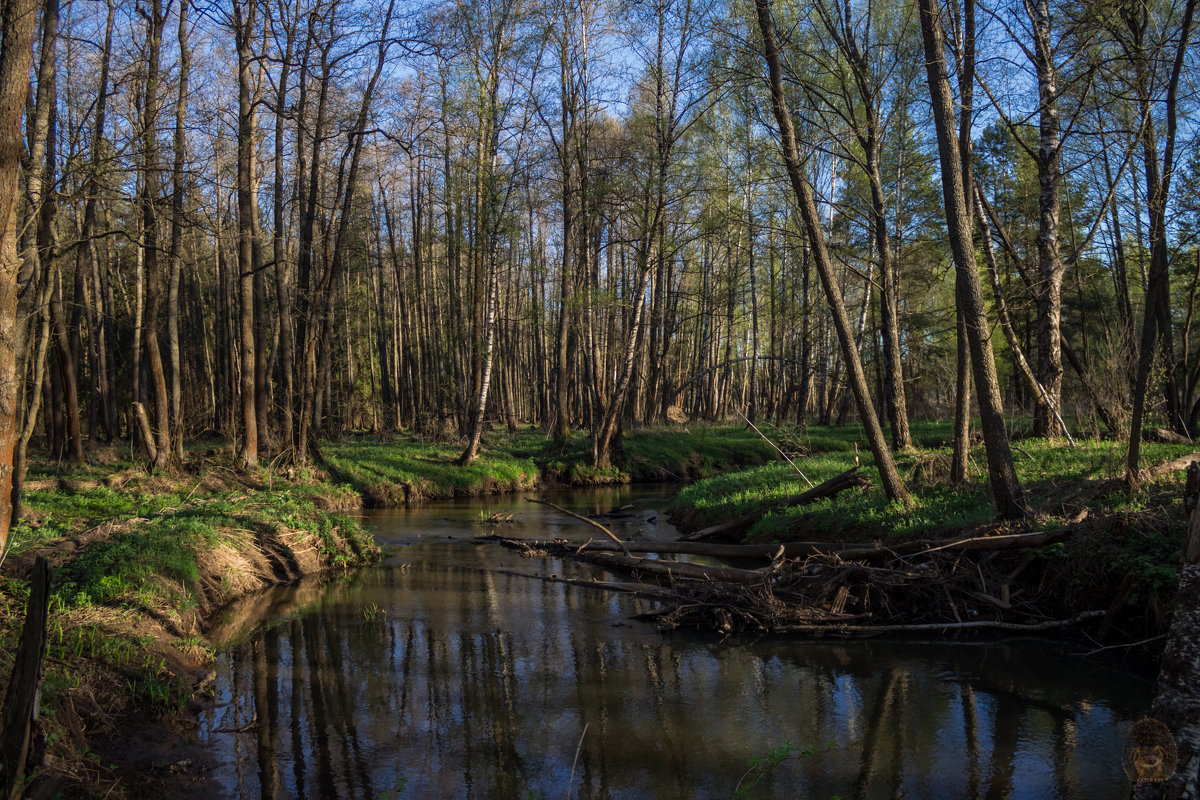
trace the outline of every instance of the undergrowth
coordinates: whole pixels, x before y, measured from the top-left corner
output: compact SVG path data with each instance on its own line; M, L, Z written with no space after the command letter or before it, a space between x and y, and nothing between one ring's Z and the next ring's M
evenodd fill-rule
M949 447L925 447L895 455L896 464L914 499L910 508L888 502L878 487L880 483L873 459L860 440L861 429L811 429L795 437L797 454L791 456L796 467L782 461L691 483L676 496L672 511L685 519L688 528L696 528L776 505L809 487L796 468L815 485L857 465L874 487L864 491L853 490L806 506L777 510L753 526L748 534L751 539L770 541L811 535L823 539L867 537L895 539L942 535L991 522L996 517L986 473L986 458L982 446L972 447L969 480L960 486L949 485ZM1168 475L1147 485L1142 495L1131 495L1117 480L1124 471L1124 443L1088 440L1071 449L1061 442L1026 440L1013 444L1014 461L1032 509L1041 517L1070 516L1085 506L1105 512L1138 511L1175 501L1180 483L1179 475ZM1143 463L1152 464L1191 452L1191 445L1146 444ZM916 442L940 440L941 425L926 424L915 432Z

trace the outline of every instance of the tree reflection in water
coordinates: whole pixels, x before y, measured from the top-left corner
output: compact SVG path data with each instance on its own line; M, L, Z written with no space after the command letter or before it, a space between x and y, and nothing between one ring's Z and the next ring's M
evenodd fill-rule
M523 560L497 547L437 536L451 530L463 538L479 507L464 505L396 514L387 564L325 585L282 589L271 600L275 621L229 645L218 661L218 699L203 717L203 735L222 759L212 794L242 798L359 797L515 798L564 797L581 731L587 726L571 795L580 798L728 798L751 760L786 742L816 747L814 756L781 763L752 797L1128 797L1120 754L1124 731L1149 708L1149 683L1062 655L1053 645L1015 642L968 645L939 642L718 640L681 634L663 635L631 618L646 602L514 573L592 576L584 565ZM558 535L560 522L514 505L527 518L521 535ZM421 542L402 543L410 530L426 533Z

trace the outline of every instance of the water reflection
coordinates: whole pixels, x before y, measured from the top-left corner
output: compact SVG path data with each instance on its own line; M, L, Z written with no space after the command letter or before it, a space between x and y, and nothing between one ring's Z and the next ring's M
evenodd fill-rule
M574 767L574 798L728 798L746 773L748 761L788 742L815 747L812 757L785 761L748 794L752 797L1128 797L1120 758L1123 732L1149 705L1148 683L1059 655L1051 646L1017 642L980 646L928 643L769 640L725 642L682 635L663 636L628 617L649 607L646 602L570 585L531 580L518 572L587 577L597 573L586 565L524 560L496 547L468 541L480 507L462 505L396 513L376 519L390 556L384 565L318 589L308 584L273 593L277 622L234 641L219 658L218 701L203 719L204 735L223 760L215 782L230 797L564 798ZM518 535L588 535L537 507L508 501L522 523ZM643 536L670 535L636 508L628 529ZM619 494L598 504L611 509Z

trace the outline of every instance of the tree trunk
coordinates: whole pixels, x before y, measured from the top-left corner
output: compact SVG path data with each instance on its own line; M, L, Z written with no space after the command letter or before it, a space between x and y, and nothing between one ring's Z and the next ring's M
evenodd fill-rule
M285 188L285 136L284 125L288 94L290 72L298 20L285 26L285 48L277 84L275 107L273 198L272 212L273 230L272 240L276 293L280 325L279 346L279 371L282 381L281 423L279 427L282 447L294 456L294 354L295 336L292 315L291 272L284 240Z
M947 224L956 268L958 301L962 306L976 389L978 393L982 428L988 461L989 475L998 512L1004 519L1020 519L1027 515L1023 494L1012 460L990 339L990 335L974 253L957 133L954 129L955 117L945 60L943 35L938 6L931 0L920 0L920 14L927 69L938 142Z
M238 256L240 313L239 318L239 354L241 369L241 417L243 437L238 457L239 465L245 470L258 466L258 438L256 397L256 350L254 316L254 281L258 266L254 259L254 206L251 196L253 189L254 128L255 116L253 104L250 43L254 33L258 3L233 0L233 23L238 59L237 195L238 217Z
M50 596L50 573L48 560L38 556L33 569L27 609L13 668L0 713L0 791L3 797L18 800L23 794L27 772L38 766L40 751L43 747L40 723L41 689L47 642L47 619Z
M93 241L100 188L99 173L102 161L113 31L116 9L115 0L108 0L104 46L101 57L88 176L85 192L86 198L80 234L81 257L91 268L94 310L89 312L90 344L96 354L92 370L93 388L93 402L97 409L99 419L108 441L113 441L116 426L112 390L111 338L109 316L105 313L104 286L100 265L100 253Z
M879 265L880 281L880 319L883 342L884 376L884 396L892 429L892 447L901 451L911 449L912 441L908 420L900 343L898 300L893 271L894 267L886 220L886 205L879 165L880 138L872 132L867 136L871 146L867 155L872 207L871 226Z
M842 295L829 256L811 190L805 177L795 138L791 117L785 103L780 62L773 23L768 0L756 0L758 22L764 41L764 51L770 74L773 113L780 128L780 136L787 172L799 205L816 265L834 320L846 365L848 376L868 438L886 495L890 500L908 504L910 499L893 461L877 417L854 341L853 333L842 299Z
M1062 176L1058 105L1058 79L1053 57L1048 0L1034 0L1025 4L1032 26L1039 97L1039 145L1037 162L1039 186L1039 217L1037 241L1039 287L1038 296L1038 380L1045 395L1045 401L1035 406L1034 435L1053 438L1064 432L1051 410L1060 406L1063 369L1061 355L1061 299L1064 268L1060 252L1060 187Z
M157 201L160 186L157 139L158 91L162 33L166 22L161 0L152 0L147 20L146 61L147 74L143 90L142 130L144 173L140 205L143 225L145 290L145 318L142 343L146 353L151 387L153 391L156 429L155 455L150 464L152 470L170 469L173 461L169 412L169 400L158 337L158 318L161 305L162 278L158 260L159 248Z
M184 225L185 163L187 154L186 117L190 69L190 54L187 31L190 0L179 0L178 38L179 48L179 82L175 108L175 124L173 144L174 156L172 175L172 219L169 264L167 326L168 344L171 364L170 411L173 424L172 432L173 458L181 463L183 459L183 444L182 383L183 363L181 355L179 328L179 292L182 269L182 241Z
M1174 373L1173 354L1169 345L1171 337L1169 300L1169 258L1166 225L1167 202L1173 169L1177 116L1177 90L1189 39L1197 0L1187 0L1166 100L1166 136L1160 172L1154 123L1148 118L1143 135L1146 176L1150 194L1148 201L1151 246L1149 283L1147 289L1142 336L1134 392L1126 475L1126 482L1136 491L1140 483L1139 473L1141 430L1144 421L1147 386L1153 362L1162 354L1168 359L1167 377L1168 409L1172 408L1175 395L1172 377ZM1168 425L1178 424L1177 414L1169 413Z

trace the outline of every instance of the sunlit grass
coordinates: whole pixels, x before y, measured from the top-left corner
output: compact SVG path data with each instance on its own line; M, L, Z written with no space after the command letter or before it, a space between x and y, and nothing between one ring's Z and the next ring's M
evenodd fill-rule
M612 466L601 470L590 466L591 445L586 433L576 432L564 441L556 441L539 429L523 428L514 433L495 431L485 435L479 457L466 467L456 464L464 446L457 442L431 442L411 435L384 442L364 434L325 444L323 454L338 478L353 484L372 504L397 505L413 501L525 490L541 483L595 484L636 481L678 481L713 475L738 467L769 462L777 457L774 448L743 425L695 425L686 427L650 428L630 431L617 445Z
M861 472L871 480L873 488L862 492L854 490L806 506L777 510L750 528L749 538L769 541L790 538L837 539L841 538L939 536L996 519L986 468L986 453L982 445L972 446L968 481L960 487L950 487L944 479L929 481L928 472L948 467L952 430L950 422L914 423L915 450L895 455L897 466L913 495L913 504L907 508L887 501L879 487L878 474L860 426L837 428L814 426L790 433L795 464L815 485L854 466L856 445ZM1075 448L1065 442L1026 438L1012 442L1013 460L1032 508L1040 515L1053 516L1064 514L1063 498L1094 487L1087 500L1101 511L1136 510L1172 501L1182 478L1180 474L1163 475L1149 486L1145 495L1132 496L1119 481L1125 470L1125 442L1079 439ZM691 525L700 526L732 519L755 510L775 506L808 487L790 464L779 462L713 477L688 485L675 497L674 509L687 512ZM1141 461L1147 466L1167 461L1194 451L1192 445L1146 443Z

